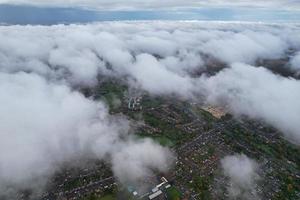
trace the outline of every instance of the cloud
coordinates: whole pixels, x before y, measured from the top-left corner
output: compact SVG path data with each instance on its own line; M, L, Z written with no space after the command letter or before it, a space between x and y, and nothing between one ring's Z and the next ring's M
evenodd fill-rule
M158 0L146 0L142 1L136 0L100 0L102 1L94 0L69 0L71 1L54 0L0 0L0 3L5 4L19 4L32 5L43 6L66 7L81 7L93 9L114 9L112 10L121 9L135 9L172 8L185 8L189 7L195 8L205 6L212 6L223 7L227 6L246 7L274 8L278 8L278 7L290 9L299 9L299 2L294 0L264 0L266 1L258 0L251 1L249 0L238 0L234 1L226 0L207 0L203 1L193 0L166 0L162 1Z
M141 87L141 88L150 92L153 94L179 94L183 96L189 96L189 94L192 90L193 86L191 79L189 77L185 77L173 72L168 71L156 58L151 55L147 54L141 54L136 57L136 61L133 65L129 66L130 73ZM158 82L160 84L154 84ZM180 88L180 90L177 89Z
M141 143L131 141L125 144L121 151L119 151L113 155L112 160L113 166L113 170L116 175L122 183L131 185L136 183L143 184L145 181L145 177L152 175L154 169L163 172L167 172L173 160L170 153L167 149L162 147L150 140L145 140ZM138 188L138 185L135 186Z
M253 199L254 200L260 199L257 194L256 189L256 183L259 178L258 171L258 164L253 160L242 154L240 155L227 156L221 160L221 163L225 176L229 177L229 182L228 191L230 199L243 199L248 200Z
M77 160L87 156L105 160L111 163L115 175L124 182L129 181L135 182L151 174L153 170L165 171L171 162L171 152L149 140L135 140L129 133L129 123L125 118L110 116L104 104L87 99L81 94L64 85L50 83L38 75L21 72L13 74L0 73L0 102L2 106L0 116L1 121L0 130L0 194L5 194L9 191L10 185L14 185L17 189L37 186L41 189L41 184L47 182L45 178L51 175L64 163L73 159ZM144 151L135 151L135 149L144 149ZM127 167L132 164L135 168Z
M280 58L284 52L287 47L287 43L279 37L275 36L271 33L263 32L264 33L259 33L255 31L244 31L239 33L233 34L229 34L225 37L210 40L205 44L203 48L206 52L211 54L217 58L224 61L229 62L227 63L238 62L253 63L259 58L273 59Z
M294 71L299 74L300 72L300 52L299 52L294 56L293 56L290 62L290 68Z
M204 100L211 104L222 105L228 108L235 116L246 115L252 118L262 120L282 131L287 138L298 144L300 140L299 118L300 108L300 80L280 76L262 67L252 66L260 59L280 59L287 56L287 51L300 51L299 26L295 24L276 25L272 24L248 23L184 22L158 22L109 22L81 25L29 26L0 26L0 104L6 106L0 107L0 136L0 187L4 190L12 183L20 187L30 179L38 179L52 175L60 164L73 158L91 156L111 162L114 173L122 183L138 182L154 170L165 171L172 156L168 150L148 140L136 140L129 132L129 122L124 117L110 116L104 104L85 97L76 90L77 86L94 87L102 77L114 77L131 87L144 90L154 95L172 95L189 100L200 101ZM293 57L292 63L298 57Z
M255 67L239 63L235 63L231 68L225 69L215 76L208 78L204 78L202 83L207 91L207 101L213 103L227 105L232 112L238 115L242 115L243 114L257 119L261 119L276 127L286 134L288 138L297 143L300 143L300 136L299 134L300 128L298 123L300 119L298 114L300 111L300 104L297 102L300 97L300 81L290 78L286 78L276 75L264 68L260 67Z
M227 104L231 111L238 115L242 114L261 119L283 131L288 137L299 141L299 128L297 123L300 119L296 113L300 111L297 92L289 92L299 90L299 81L277 76L262 68L256 68L249 65L232 63L238 62L253 64L259 59L281 59L289 48L300 49L300 41L297 36L300 32L296 25L273 25L249 23L231 23L163 22L138 22L134 23L120 22L111 22L85 25L29 26L6 26L0 27L0 38L2 42L0 49L0 71L11 73L20 71L36 73L44 77L49 81L64 82L71 86L84 85L89 86L97 83L97 75L121 78L131 86L145 90L151 93L160 95L173 94L186 98L192 98L203 95L209 103ZM208 62L217 63L223 62L232 67L222 71L215 76L199 79L197 73L213 70ZM290 62L295 63L297 56ZM207 61L207 56L213 58Z

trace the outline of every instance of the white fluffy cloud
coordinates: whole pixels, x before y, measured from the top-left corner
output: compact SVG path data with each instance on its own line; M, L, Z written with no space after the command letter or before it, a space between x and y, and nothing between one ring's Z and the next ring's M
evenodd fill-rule
M202 96L210 103L227 106L231 112L237 115L241 114L260 119L278 128L290 139L299 144L300 140L299 114L300 110L300 81L276 75L262 67L250 66L259 59L274 59L283 57L288 49L300 50L299 26L293 24L283 25L273 25L249 23L177 22L157 22L109 22L81 25L29 26L0 26L0 104L5 106L0 107L0 179L3 187L12 181L20 184L30 178L53 173L57 164L87 153L99 158L110 157L114 172L122 182L137 181L154 168L165 170L170 157L169 151L149 141L137 141L128 135L128 122L122 118L110 116L102 103L92 101L73 90L74 86L90 86L96 84L98 75L118 78L128 82L130 87L136 87L157 95L166 95L173 94L187 99ZM201 72L212 69L208 62L223 63L228 67L212 76L198 76Z
M1 71L11 72L16 71L33 71L47 77L66 77L72 84L91 84L95 82L95 78L98 73L108 74L112 72L105 67L105 62L110 63L114 70L113 74L122 75L134 74L137 69L137 65L134 61L137 54L149 54L156 57L148 60L153 64L160 57L158 70L162 70L174 77L183 77L188 72L192 72L204 66L201 54L210 55L226 63L241 62L252 64L259 58L277 58L283 55L286 50L293 45L294 48L299 47L299 30L292 25L278 28L273 26L252 24L209 23L177 22L161 23L163 22L151 23L140 23L104 23L93 25L75 25L65 26L61 25L48 27L28 26L24 27L20 26L0 27L0 38L2 42L0 47ZM148 84L141 82L147 79L136 77L142 86ZM173 80L162 79L164 86ZM138 56L138 62L143 58L148 56ZM284 33L289 32L290 38ZM175 78L174 85L179 80Z
M2 42L0 48L0 71L11 73L19 71L33 72L45 77L49 80L67 81L71 85L85 84L90 85L95 83L97 74L108 76L125 77L132 86L141 88L155 94L175 94L185 97L191 97L195 94L202 94L207 91L208 101L226 100L233 112L260 118L275 126L295 138L299 139L298 115L300 107L297 101L299 92L299 81L276 76L269 71L242 64L235 64L230 68L204 81L195 77L194 73L205 69L204 55L208 55L230 65L235 62L253 64L258 59L272 59L281 58L289 48L300 49L299 38L295 36L300 34L299 29L293 25L274 26L270 25L223 23L171 22L162 22L118 23L112 22L89 25L74 25L66 26L62 25L46 27L40 26L16 26L0 27L0 38ZM286 32L290 33L291 37L286 36ZM296 63L296 56L291 63Z
M244 31L244 32L233 34L229 34L226 36L208 41L204 46L203 49L209 53L222 60L230 63L235 62L239 62L254 63L258 57L265 58L280 58L284 52L287 47L287 43L280 38L276 36L271 33L263 32L259 34L255 31Z
M185 96L190 96L189 93L192 92L193 86L191 78L182 76L179 74L171 72L166 69L164 65L163 65L151 55L147 54L141 54L136 57L136 62L132 66L128 66L129 73L133 76L141 87L142 88L152 93L157 94L179 94ZM180 88L180 90L177 89Z
M211 77L207 79L205 78L202 83L207 91L207 101L213 103L227 105L231 111L239 115L244 114L254 118L262 119L280 129L291 139L298 143L300 142L300 127L299 125L300 117L298 113L300 113L300 104L297 102L300 97L300 81L293 79L284 78L274 74L262 67L255 67L239 63L233 64L231 68L225 69L215 76Z
M295 71L296 73L300 73L300 52L299 52L291 59L290 64L291 69Z
M0 3L11 4L25 4L43 6L59 6L78 7L82 7L96 9L138 9L161 8L178 8L189 7L196 8L200 6L224 6L253 7L274 8L278 8L279 6L282 8L288 8L299 9L300 5L298 1L290 0L238 0L234 1L226 0L202 0L204 1L196 0L163 0L165 1L157 0L142 0L144 1L136 0L71 0L67 1L59 0L0 0Z
M109 116L106 107L101 103L94 102L86 98L81 94L71 90L66 86L48 82L43 78L37 75L20 72L15 74L0 73L0 104L6 106L1 106L0 111L0 117L1 121L0 128L0 193L4 195L7 191L6 187L13 184L21 188L27 186L36 186L36 184L28 184L28 181L33 180L39 184L43 183L44 178L54 173L58 166L73 159L80 159L85 156L91 156L101 159L112 160L112 164L114 173L122 182L130 181L135 183L146 176L151 174L154 169L162 171L166 170L171 161L171 153L166 149L156 144L149 140L141 140L137 141L130 136L128 132L128 121L122 118ZM146 151L137 151L134 149L143 149ZM134 168L127 165L134 164ZM122 156L126 155L126 159ZM119 159L123 159L121 163Z
M278 26L249 23L245 24L233 23L161 22L139 22L133 23L117 22L85 25L55 26L16 26L0 27L0 38L2 42L0 48L0 71L11 73L22 71L36 73L50 80L61 81L74 85L82 84L89 85L96 83L97 74L108 76L125 77L131 86L141 88L155 94L175 94L187 98L191 97L195 94L203 95L207 91L206 97L210 103L224 103L228 104L232 112L262 119L275 126L294 139L300 140L298 123L300 106L298 102L299 96L299 81L276 76L269 71L243 64L236 64L213 77L199 79L193 74L206 69L203 55L208 55L230 65L235 62L253 64L258 59L272 59L281 58L289 48L300 49L299 37L300 32L296 25L286 25ZM296 66L297 56L292 61L292 66Z
M135 142L130 142L126 143L122 150L114 154L112 158L113 170L121 182L126 184L131 183L131 184L135 183L144 182L145 178L151 174L153 169L156 169L162 172L166 172L168 168L172 162L172 158L170 153L167 149L155 144L150 140L145 140L141 143Z
M229 177L230 181L228 189L229 197L232 199L258 200L259 198L256 192L255 186L256 182L259 178L257 171L258 171L258 164L253 160L242 154L242 155L227 156L221 160L221 162L224 174Z

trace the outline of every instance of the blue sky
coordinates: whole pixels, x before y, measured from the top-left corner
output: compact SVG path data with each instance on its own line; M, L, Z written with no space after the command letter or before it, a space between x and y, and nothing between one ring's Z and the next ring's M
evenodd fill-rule
M47 24L70 23L84 23L98 21L123 20L207 20L230 21L251 21L274 22L300 22L300 11L296 10L288 10L284 9L280 10L272 8L257 8L235 7L212 7L188 8L168 9L166 8L161 10L157 9L145 10L147 9L123 10L94 10L77 7L74 8L70 7L44 7L29 5L14 5L2 4L0 7L0 23L15 24Z

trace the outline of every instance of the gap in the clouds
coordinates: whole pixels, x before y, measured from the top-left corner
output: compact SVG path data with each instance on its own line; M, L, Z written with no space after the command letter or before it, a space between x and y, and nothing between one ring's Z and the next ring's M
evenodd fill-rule
M36 24L47 25L63 23L67 24L74 23L85 23L101 21L112 21L135 20L191 20L224 21L252 21L275 22L300 22L300 12L296 11L279 10L275 10L239 8L228 8L210 7L189 9L171 10L144 10L122 11L103 11L89 10L78 8L65 8L41 7L27 6L5 5L0 5L0 24Z

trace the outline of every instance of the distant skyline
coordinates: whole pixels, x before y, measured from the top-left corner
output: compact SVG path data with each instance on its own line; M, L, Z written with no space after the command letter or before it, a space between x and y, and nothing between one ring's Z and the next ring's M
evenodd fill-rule
M78 7L70 8L72 7L40 7L28 5L18 5L0 4L0 23L5 24L44 24L75 23L84 23L100 21L111 21L115 20L119 21L126 20L202 20L225 21L251 21L258 22L256 21L267 22L300 22L300 11L296 10L258 8L232 7L208 7L192 8L144 10L110 10L106 11L102 10L94 10Z

